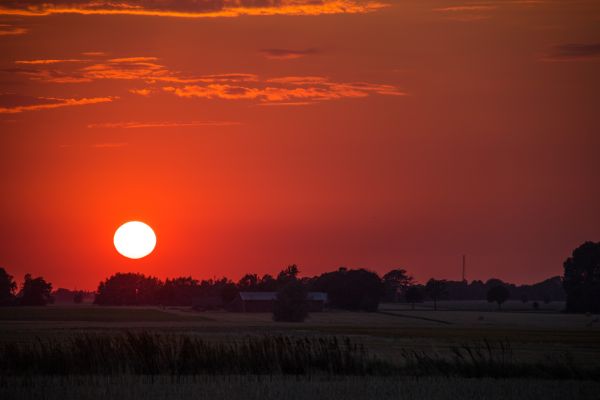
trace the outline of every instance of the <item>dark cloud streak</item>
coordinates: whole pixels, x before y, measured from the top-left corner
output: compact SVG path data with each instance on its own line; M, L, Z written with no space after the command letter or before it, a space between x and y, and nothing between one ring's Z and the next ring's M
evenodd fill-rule
M553 46L544 58L545 61L580 61L600 58L600 43L592 43L588 44L578 43L570 43Z

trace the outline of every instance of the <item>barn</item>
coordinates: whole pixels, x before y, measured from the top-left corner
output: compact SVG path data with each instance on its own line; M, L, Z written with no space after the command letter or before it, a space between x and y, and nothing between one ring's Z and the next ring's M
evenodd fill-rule
M272 312L277 296L277 292L239 292L228 308L230 311L239 312ZM321 292L309 292L307 295L309 306L309 312L321 312L327 302L327 293Z

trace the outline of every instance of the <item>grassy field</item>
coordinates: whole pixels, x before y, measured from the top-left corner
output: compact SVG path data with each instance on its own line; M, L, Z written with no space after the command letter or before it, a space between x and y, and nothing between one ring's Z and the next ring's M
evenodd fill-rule
M565 308L565 301L557 301L546 303L540 301L534 302L538 304L538 310L533 308L534 301L523 302L518 300L507 300L502 306L502 310L507 311L518 311L538 313L543 312L559 312ZM496 303L490 303L484 300L443 300L438 302L437 306L439 310L466 311L495 311L499 308ZM412 305L404 303L390 303L381 305L380 309L396 309L407 310L412 309ZM414 305L417 310L433 310L434 306L432 300Z
M145 322L206 321L208 317L188 314L188 315L169 312L154 308L96 307L87 305L77 306L66 306L28 307L0 307L0 321L33 321L37 322L50 321L58 321L63 322L67 321L88 322Z
M465 346L472 351L485 348L486 343L509 345L511 361L515 366L535 366L537 372L527 379L473 380L462 376L444 377L442 372L446 366L436 369L437 377L415 379L402 377L402 386L390 384L392 378L372 376L354 379L329 377L319 381L299 381L282 376L272 376L268 381L226 374L217 379L232 381L231 385L208 385L202 375L189 376L177 384L172 383L173 377L115 376L111 378L91 375L84 377L48 377L46 372L30 377L0 376L0 399L8 386L20 388L19 398L30 399L49 387L54 398L117 398L119 393L128 393L128 398L169 399L169 390L174 390L179 398L190 398L202 387L200 398L274 398L368 398L367 392L382 392L380 398L545 398L588 398L599 389L597 384L589 382L583 373L576 384L556 368L569 364L586 371L600 371L600 326L596 316L570 315L545 310L540 312L472 310L470 304L436 311L421 306L415 310L396 305L383 305L380 313L361 313L334 311L315 313L304 323L275 323L267 313L249 314L221 312L194 312L185 308L130 307L108 308L88 305L9 308L0 308L0 344L9 346L53 340L57 343L86 335L112 336L126 334L172 335L200 340L208 346L237 343L247 339L279 336L296 340L317 340L328 337L348 338L382 361L396 363L408 354L422 354L438 363L455 358L456 349ZM560 381L553 380L552 374L562 377ZM56 354L70 353L68 349ZM249 391L240 390L244 385ZM547 379L539 379L547 373Z

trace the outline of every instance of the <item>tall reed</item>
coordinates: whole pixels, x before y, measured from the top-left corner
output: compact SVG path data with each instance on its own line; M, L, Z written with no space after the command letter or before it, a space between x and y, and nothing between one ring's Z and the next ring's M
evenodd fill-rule
M173 335L144 332L140 333L127 332L115 334L81 334L59 338L38 339L32 342L0 343L0 375L121 375L125 374L142 375L328 375L430 376L492 377L496 378L527 377L558 379L600 379L600 367L583 369L565 357L561 361L530 363L516 361L508 342L469 344L450 348L450 354L409 350L402 351L396 359L382 359L369 354L362 345L345 338L331 336L313 337L278 336L249 337L231 342L209 342L197 336L181 334Z

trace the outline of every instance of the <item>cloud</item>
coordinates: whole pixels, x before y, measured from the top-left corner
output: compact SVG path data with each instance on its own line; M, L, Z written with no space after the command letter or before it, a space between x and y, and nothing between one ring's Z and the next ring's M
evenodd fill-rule
M132 0L110 1L84 0L50 0L46 1L32 0L4 0L0 8L0 15L37 16L45 16L55 14L112 15L124 15L153 16L191 18L202 18L279 15L315 15L338 14L357 14L375 11L389 5L375 0L202 0Z
M317 54L318 50L313 48L304 50L297 50L281 49L274 48L270 49L263 49L258 52L262 53L266 58L273 59L295 59L311 55Z
M158 58L156 57L128 57L124 58L117 58L109 59L108 62L113 63L122 63L129 64L134 63L132 64L141 63L150 63L158 60Z
M240 82L253 81L257 79L256 74L234 73L194 76L184 76L174 71L170 71L167 67L159 63L157 57L137 56L135 57L128 57L94 60L96 61L73 59L44 59L15 61L19 65L25 65L30 68L14 68L1 70L5 72L26 76L30 79L56 83L83 83L98 80L139 80L151 84L159 82L175 84L186 84L224 82ZM137 94L143 94L145 89L132 89L137 90Z
M159 63L157 57L143 57L134 57L114 58L106 60L101 60L69 70L58 71L40 70L34 74L29 71L29 75L33 78L55 82L59 82L57 77L66 83L68 75L72 78L70 82L90 82L96 80L140 80L150 83L164 82L171 83L188 83L229 82L240 82L256 80L256 75L252 74L235 73L199 76L183 76Z
M259 103L258 106L305 106L315 104L315 102L307 101L309 102L302 102L298 101L296 102L286 102L266 103Z
M28 31L28 29L21 27L17 27L12 25L4 24L0 24L0 36L13 36L26 34Z
M459 12L470 11L468 12L477 11L487 11L497 9L497 6L487 4L489 5L462 5L445 7L435 8L434 11L439 12Z
M570 43L553 46L542 59L545 61L582 61L596 59L600 58L600 43L591 43L587 44L579 43Z
M90 124L86 127L91 128L118 129L130 129L153 128L162 128L185 127L215 126L226 126L239 125L239 122L223 121L193 121L189 122L120 122L106 123Z
M143 96L149 96L152 92L152 90L150 89L130 89L129 92L135 94Z
M469 5L459 5L436 8L433 11L444 15L444 18L456 21L464 22L477 21L491 18L490 13L498 8L496 5L486 4L471 4Z
M106 54L105 52L95 51L90 51L86 52L82 52L81 54L85 56L92 57L98 57L105 56Z
M508 7L521 7L526 6L530 7L545 3L546 0L498 0L476 3L447 6L434 8L433 11L442 15L446 19L465 22L482 20L491 18L493 13L500 9L504 9Z
M28 111L45 110L65 107L87 105L114 101L115 97L72 98L34 97L10 94L0 94L0 114L14 114Z
M134 87L127 90L131 93L146 97L158 92L167 92L182 98L195 98L237 100L253 100L257 102L300 105L317 101L367 97L373 95L399 96L406 95L393 85L364 82L336 82L322 76L291 76L263 78L251 73L230 73L192 76L173 71L162 65L156 57L138 56L103 59L94 62L78 63L60 62L69 60L50 59L25 61L27 68L21 67L7 69L3 72L22 75L29 79L55 83L68 83L73 84L105 80L122 80L136 82L136 86L142 81L147 87Z
M37 59L35 60L21 60L15 61L15 64L30 65L44 65L64 63L83 62L85 62L85 60L75 59Z
M54 69L49 69L33 68L10 68L2 69L1 72L20 75L33 80L42 81L52 83L79 83L92 82L91 78L86 77L80 73L73 72L71 71L67 72ZM46 64L35 64L35 66L44 65L48 65Z
M268 79L252 85L213 84L201 85L187 85L179 87L167 86L163 90L183 98L195 98L237 100L254 100L264 103L287 105L298 102L304 104L319 101L337 100L347 98L363 98L373 94L397 96L401 96L407 94L390 85L375 84L364 82L355 82L347 83L330 81L326 77L287 77Z

